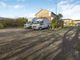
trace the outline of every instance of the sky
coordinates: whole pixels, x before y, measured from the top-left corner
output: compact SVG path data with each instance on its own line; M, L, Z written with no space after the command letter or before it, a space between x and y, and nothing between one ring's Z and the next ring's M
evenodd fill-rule
M46 9L53 12L57 14L61 13L63 16L63 18L67 19L65 18L76 19L80 19L80 1L78 0L0 0L0 17L8 17L13 18L17 17L15 18L20 17L34 17L34 16L38 11L42 9Z

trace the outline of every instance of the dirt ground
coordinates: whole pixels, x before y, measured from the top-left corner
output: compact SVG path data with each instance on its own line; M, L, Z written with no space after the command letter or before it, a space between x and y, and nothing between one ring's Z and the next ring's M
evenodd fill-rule
M61 53L62 55L62 49L63 49L62 47L63 43L64 45L66 44L67 40L68 38L68 40L72 40L76 33L76 31L77 29L70 28L66 29L56 30L58 31L52 30L37 30L39 31L35 30L36 31L28 29L16 28L12 28L14 29L1 29L0 32L0 60L52 60L56 57ZM71 48L72 51L72 47L68 47L70 48ZM65 40L65 36L66 34L66 38ZM69 48L64 48L67 49ZM65 46L67 47L69 46ZM63 51L65 51L64 49ZM66 39L66 42L65 41Z

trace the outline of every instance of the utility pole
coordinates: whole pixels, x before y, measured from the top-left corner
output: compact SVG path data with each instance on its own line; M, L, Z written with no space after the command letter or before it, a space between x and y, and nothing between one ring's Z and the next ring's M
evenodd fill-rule
M58 3L58 0L56 0L56 15L57 15L58 4L57 6Z

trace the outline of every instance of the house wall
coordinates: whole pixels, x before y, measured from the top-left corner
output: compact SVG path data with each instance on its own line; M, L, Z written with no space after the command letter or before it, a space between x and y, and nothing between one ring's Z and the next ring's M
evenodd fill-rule
M70 23L73 21L71 20L64 20L64 26L70 26Z
M79 22L80 24L80 20L63 20L64 22L64 26L76 26Z
M80 20L74 20L74 22L75 24L80 23Z
M42 10L35 15L37 18L47 18L50 22L53 18L54 19L55 16L52 14L53 13L47 10Z

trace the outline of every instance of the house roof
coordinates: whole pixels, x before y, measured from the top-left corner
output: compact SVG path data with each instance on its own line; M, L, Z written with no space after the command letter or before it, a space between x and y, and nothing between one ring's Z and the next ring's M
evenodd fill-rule
M56 14L52 12L51 13L56 16Z
M65 20L71 20L76 21L80 21L80 20L76 20L70 19L62 19Z
M41 9L40 11L35 14L36 15L42 11L50 12L54 15L56 15L56 14L50 11L45 9Z
M71 19L67 18L69 19L62 19L65 20L73 20Z

